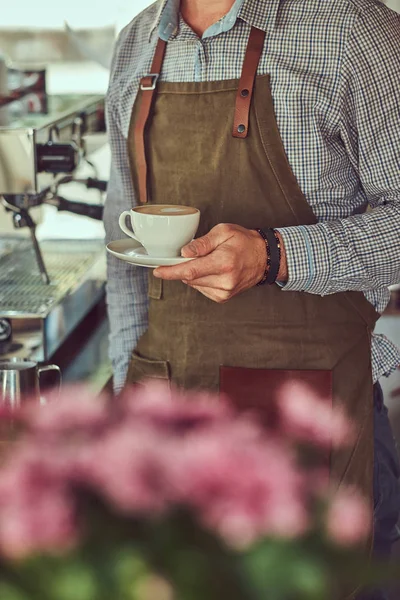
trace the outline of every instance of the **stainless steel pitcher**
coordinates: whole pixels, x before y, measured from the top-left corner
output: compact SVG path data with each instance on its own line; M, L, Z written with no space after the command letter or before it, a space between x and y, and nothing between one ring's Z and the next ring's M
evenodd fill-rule
M61 371L59 367L55 365L40 366L34 361L13 358L6 360L0 360L0 405L6 405L12 409L17 409L25 398L37 399L39 403L43 403L43 400L40 389L40 377L42 373L50 371L57 371L60 386L61 384Z

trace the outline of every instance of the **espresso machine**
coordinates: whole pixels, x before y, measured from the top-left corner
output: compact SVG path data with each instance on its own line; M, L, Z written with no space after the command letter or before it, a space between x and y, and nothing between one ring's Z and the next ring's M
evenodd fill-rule
M50 95L46 93L45 70L20 73L19 85L7 94L0 94L0 359L18 359L48 362L72 332L104 295L105 277L105 255L103 239L69 239L67 230L64 239L38 240L36 216L41 206L52 205L58 209L97 220L102 220L104 193L108 182L98 178L94 168L92 177L78 178L77 173L83 164L91 165L91 153L106 143L104 116L104 97L100 95ZM73 183L77 187L98 190L99 200L97 204L68 199L60 193ZM12 224L8 233L1 233L1 221ZM30 235L20 235L24 231Z

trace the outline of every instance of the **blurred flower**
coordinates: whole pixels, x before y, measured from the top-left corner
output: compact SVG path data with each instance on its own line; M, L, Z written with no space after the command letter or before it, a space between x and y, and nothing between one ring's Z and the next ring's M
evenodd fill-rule
M4 422L3 421L7 422L10 420L19 420L20 417L18 411L17 413L11 404L3 403L4 404L0 404L0 422Z
M225 538L236 545L246 545L265 534L294 537L303 532L308 522L304 499L302 480L291 452L286 445L279 445L276 440L268 441L260 436L257 430L252 431L250 425L239 421L199 434L190 436L176 458L172 477L180 499L185 504L193 507L204 523L213 529L217 529Z
M128 423L113 429L105 434L104 438L84 448L76 461L75 480L79 482L85 487L89 487L98 492L111 504L121 512L134 514L153 515L166 508L170 496L168 490L171 483L168 478L168 462L170 457L167 451L168 438L165 439L145 424L132 424Z
M135 594L138 600L174 600L174 592L172 586L162 577L153 574L143 579L142 579L136 587Z
M36 401L28 402L23 406L21 416L34 434L38 436L44 436L59 437L64 434L69 435L83 432L87 435L92 434L110 423L110 412L107 407L105 397L92 395L84 386L72 386L64 389L61 393L51 392L47 396L48 402L44 408L39 410Z
M352 546L364 541L371 532L372 520L372 512L366 501L362 498L356 490L349 488L341 488L336 492L328 509L326 524L328 534L337 544L345 546Z
M182 435L196 428L209 427L214 423L233 418L234 414L228 403L216 398L213 394L202 392L189 392L180 390L176 388L171 389L163 383L152 382L144 385L126 390L122 398L122 404L130 418L148 422L153 426L169 434Z
M0 482L0 551L7 556L19 558L33 552L48 551L59 553L69 548L77 540L77 532L74 508L74 504L67 490L67 481L61 465L54 456L46 457L32 445L15 447L15 453L1 471Z
M79 540L77 492L82 489L96 495L117 514L152 519L180 507L188 508L200 523L217 532L234 547L243 547L264 536L299 537L313 524L309 509L317 488L320 495L324 479L318 476L318 487L308 472L299 466L291 440L312 441L326 447L333 440L346 439L350 430L343 418L335 416L330 407L301 385L286 386L281 399L281 430L267 433L247 415L238 415L229 405L212 394L179 391L161 383L135 387L113 402L93 396L84 388L63 389L61 397L39 410L32 406L23 412L28 431L13 448L0 473L0 551L10 556L19 556L36 551L58 552ZM354 510L353 537L357 529L356 505L339 499L331 511ZM331 512L327 526L330 531L336 512ZM338 539L343 538L343 531L339 528Z
M348 420L340 410L332 407L331 401L319 397L307 386L299 382L283 385L279 399L279 406L282 422L282 429L289 438L324 447L337 447L347 445L353 440L353 430Z

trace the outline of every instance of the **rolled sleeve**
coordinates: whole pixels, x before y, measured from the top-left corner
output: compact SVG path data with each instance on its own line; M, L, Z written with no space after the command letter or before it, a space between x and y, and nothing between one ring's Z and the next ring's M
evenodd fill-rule
M288 264L288 281L283 290L300 290L322 295L346 291L384 290L400 281L400 166L399 87L400 17L384 8L377 8L360 13L353 30L342 66L340 87L341 109L338 124L341 139L360 184L360 196L369 210L340 219L310 225L280 229L286 251Z
M329 278L332 271L332 255L329 251L329 246L326 234L317 224L313 226L302 226L282 228L278 229L282 237L285 248L287 258L288 278L287 282L281 286L284 291L305 291L316 294L323 295L327 293Z

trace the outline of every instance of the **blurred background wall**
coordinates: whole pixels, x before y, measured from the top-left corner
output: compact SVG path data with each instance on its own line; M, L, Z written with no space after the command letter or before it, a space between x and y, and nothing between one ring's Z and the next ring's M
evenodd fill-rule
M147 0L121 0L103 1L100 5L93 0L69 0L65 3L58 3L51 0L37 0L33 2L26 0L14 0L7 5L7 9L2 11L0 23L1 28L17 27L34 28L62 28L64 21L68 21L75 28L95 28L115 24L119 30L145 7L152 3Z

